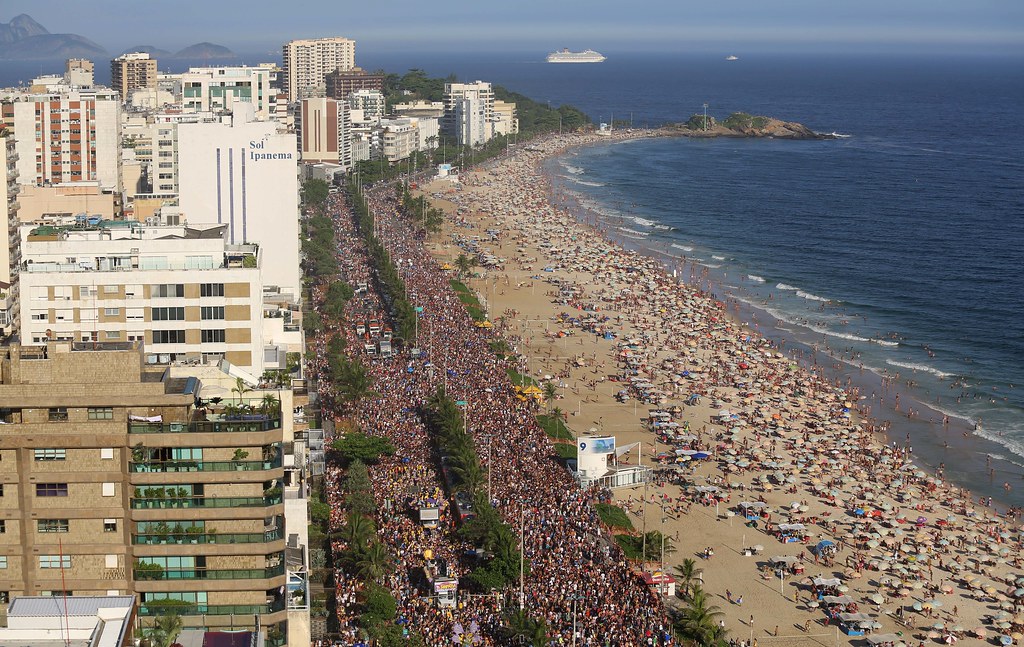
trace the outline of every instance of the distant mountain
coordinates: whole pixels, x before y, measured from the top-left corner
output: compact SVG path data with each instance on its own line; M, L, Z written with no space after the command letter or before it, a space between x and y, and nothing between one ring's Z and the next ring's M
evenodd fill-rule
M237 58L237 55L229 49L223 46L206 42L202 42L185 48L174 54L172 58L185 59L195 59L208 58L221 60Z
M132 53L146 53L150 54L151 58L162 59L173 58L174 56L170 51L157 48L157 47L145 45L130 47L121 52L121 55Z
M55 59L74 57L97 58L108 54L105 49L91 40L75 34L50 34L47 29L26 14L22 14L12 19L9 23L0 23L0 59L14 60Z

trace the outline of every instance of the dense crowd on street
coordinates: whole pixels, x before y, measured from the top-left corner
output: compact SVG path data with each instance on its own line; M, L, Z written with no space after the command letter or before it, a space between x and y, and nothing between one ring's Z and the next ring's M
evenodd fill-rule
M399 620L431 645L453 642L457 629L479 625L482 644L497 644L506 610L524 607L527 615L545 619L552 644L572 644L575 625L578 645L673 645L662 602L645 585L601 527L591 503L597 492L581 490L574 477L552 457L552 445L535 420L535 404L515 398L505 364L488 345L495 333L475 326L442 270L402 215L392 187L383 187L367 194L379 238L404 278L409 301L420 310L415 358L407 345L390 358L368 356L353 323L359 316L389 321L386 295L378 294L364 241L342 196L333 196L330 206L344 279L351 285L366 283L369 288L347 303L345 321L330 321L323 311L323 332L318 335L309 365L318 376L325 418L350 419L365 433L387 437L397 452L370 468L379 538L390 550L396 566L384 583L399 601ZM419 409L441 384L453 400L464 401L467 421L483 467L489 471L490 498L498 512L517 533L522 532L527 575L522 586L491 595L460 592L455 608L439 609L422 576L425 550L446 560L456 577L464 576L477 562L475 548L458 537L446 496L437 497L442 522L437 530L424 529L415 517L416 506L424 497L435 498L443 484L437 457ZM326 349L332 335L345 335L347 352L364 363L372 377L372 395L346 408L333 393L326 369ZM354 626L357 579L338 571L336 592L343 639L354 645L358 632ZM339 529L345 522L342 506L341 471L330 466L325 480L332 507L332 529ZM320 307L325 285L314 288L314 305Z

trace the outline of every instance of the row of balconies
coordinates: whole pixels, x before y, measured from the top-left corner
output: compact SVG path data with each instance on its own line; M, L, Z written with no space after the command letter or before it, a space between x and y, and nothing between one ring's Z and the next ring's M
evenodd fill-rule
M259 533L220 533L204 532L200 527L196 532L172 533L174 532L156 533L132 534L132 541L133 545L179 545L200 544L204 545L215 544L250 544L267 543L283 539L283 531L277 528Z
M136 473L175 473L198 472L249 471L261 471L274 469L283 466L280 457L269 461L204 461L182 460L151 462L130 462L130 471Z
M264 432L281 428L281 418L268 419L263 416L241 416L239 419L169 423L128 422L128 434L190 433L247 433Z
M187 496L179 498L152 498L132 497L130 506L132 510L147 510L193 508L231 508L254 507L267 507L283 503L283 497L279 487L277 492L259 497L219 497Z
M133 570L133 579L139 581L209 580L228 580L269 579L285 575L285 567L283 563L265 568L241 569L210 569L202 567L184 568L141 567L137 564Z
M138 615L147 617L164 615L170 610L182 616L217 615L236 615L241 617L257 615L264 615L284 610L284 599L280 601L268 604L256 605L215 605L180 602L175 600L173 605L158 603L142 603L138 608Z

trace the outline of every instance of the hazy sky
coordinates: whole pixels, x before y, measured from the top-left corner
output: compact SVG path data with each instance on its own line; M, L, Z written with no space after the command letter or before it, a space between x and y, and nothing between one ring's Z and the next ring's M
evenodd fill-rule
M113 54L135 45L151 45L173 51L202 40L225 45L240 53L280 52L280 44L292 38L340 35L356 39L359 52L380 52L394 49L448 51L483 49L495 51L549 50L562 47L614 50L708 50L751 51L760 48L862 50L904 48L926 51L997 50L1024 53L1024 0L731 0L720 2L701 0L433 0L376 0L357 2L346 0L300 0L296 2L213 0L94 0L85 4L68 0L6 0L0 4L0 22L6 22L19 13L28 13L53 33L76 33L97 42Z

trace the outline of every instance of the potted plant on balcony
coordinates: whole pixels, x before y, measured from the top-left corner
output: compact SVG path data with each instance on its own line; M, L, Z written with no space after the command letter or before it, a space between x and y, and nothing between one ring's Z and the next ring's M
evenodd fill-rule
M141 441L132 447L132 462L141 467L135 468L141 472L149 471L148 466L150 459L150 454Z
M140 561L136 561L134 565L134 575L136 580L157 580L162 579L164 570L162 565Z
M158 536L159 543L166 544L170 533L170 529L169 525L165 522L161 521L154 526L154 533Z
M274 500L281 496L282 490L280 486L273 486L275 487L268 488L264 490L264 495L265 499Z
M143 494L144 506L147 508L151 508L155 507L155 496L153 488L144 488Z
M236 470L240 471L244 470L245 466L242 462L249 456L249 452L244 450L240 448L236 448L233 456L232 460L235 464Z
M188 539L191 544L197 544L199 541L199 536L203 534L203 528L198 526L193 525L185 529L185 533Z
M206 528L205 531L207 538L207 543L213 544L217 543L217 528Z
M171 530L171 534L174 543L179 544L184 543L185 539L185 530L181 523L176 523Z
M186 501L190 495L190 491L186 488L180 487L176 489L177 500L176 498L177 507L185 507Z
M156 505L153 507L162 508L166 507L166 495L167 493L165 488L154 488L153 493Z

